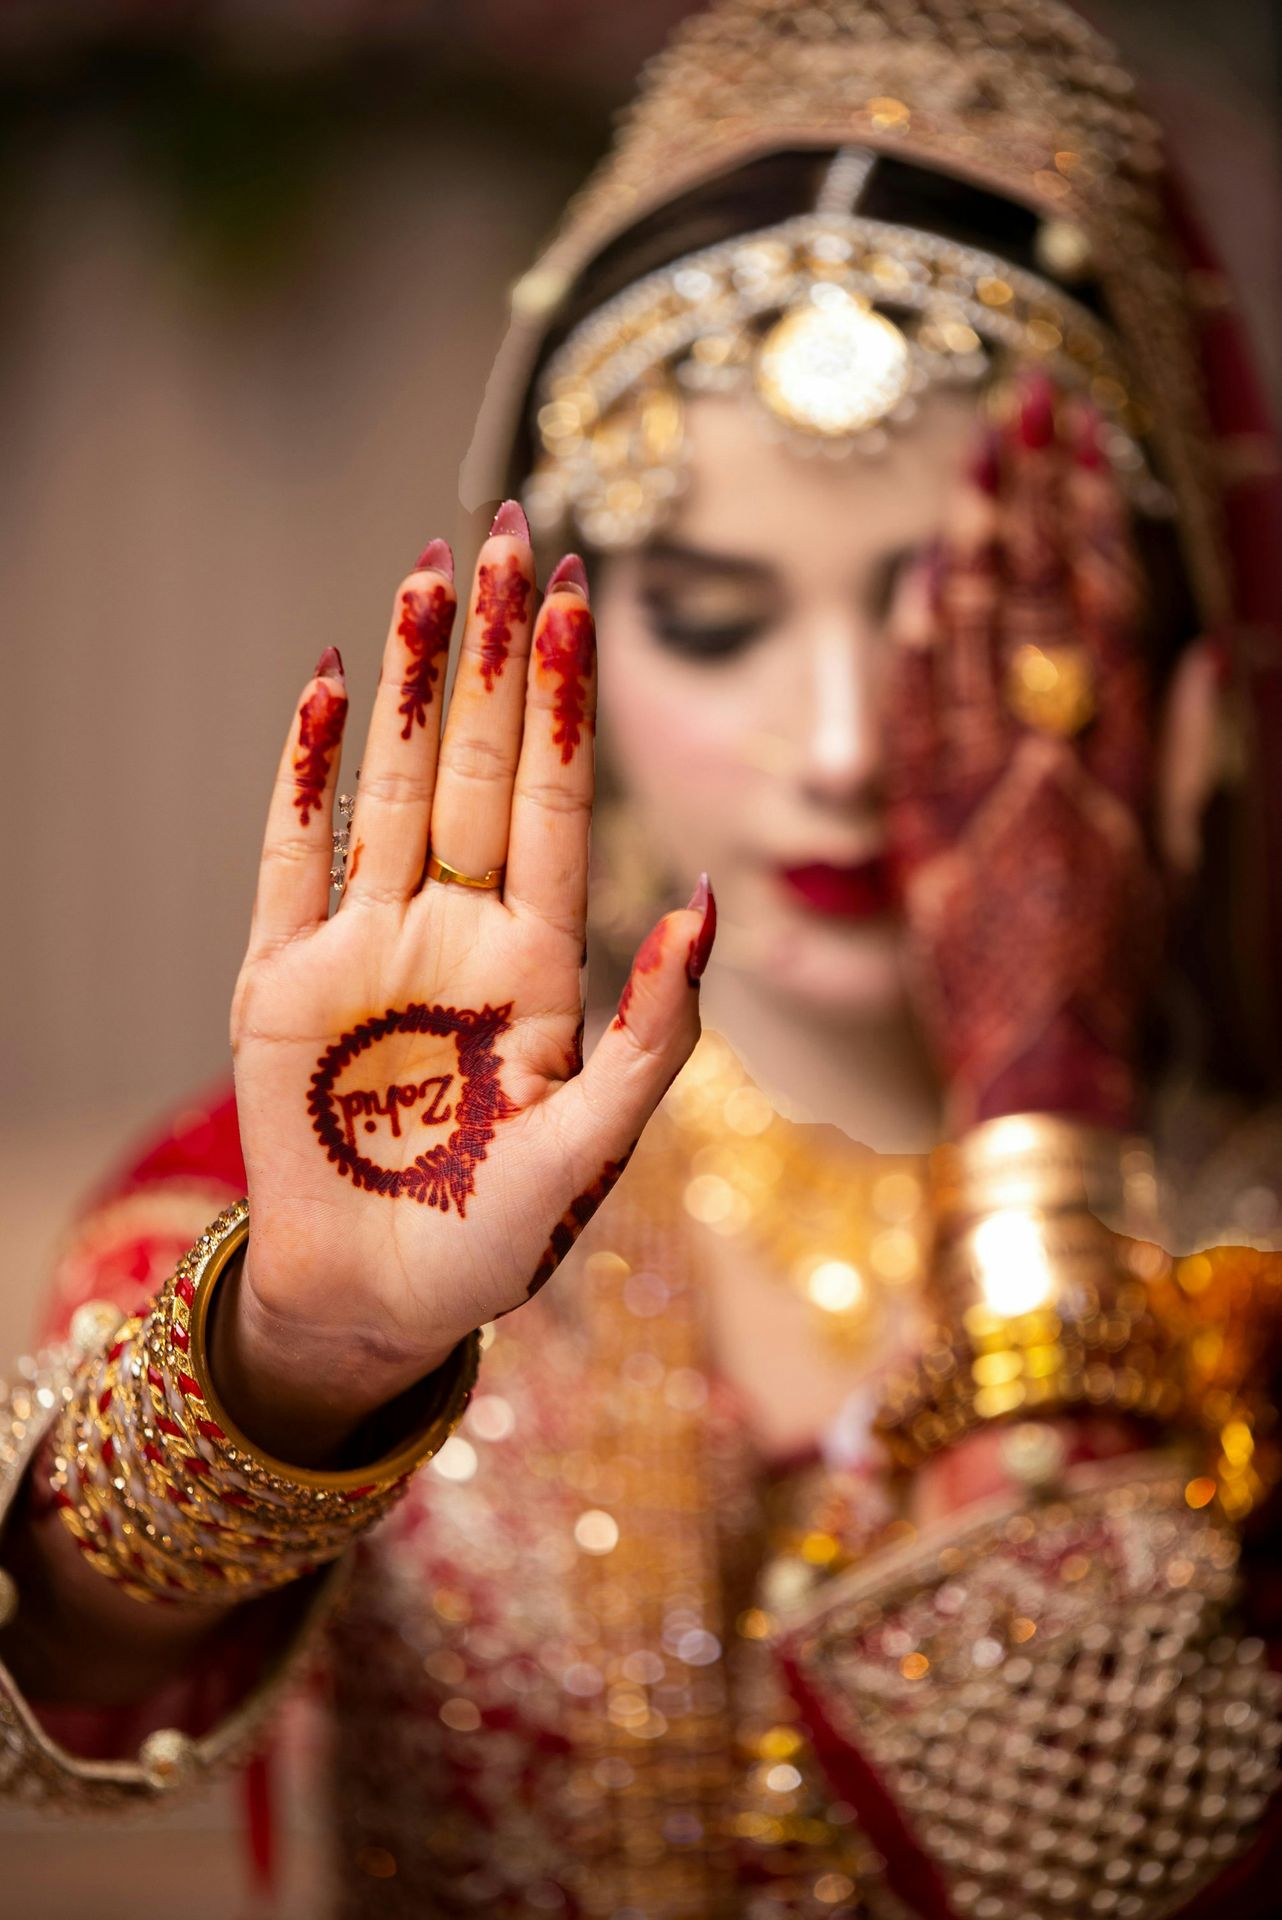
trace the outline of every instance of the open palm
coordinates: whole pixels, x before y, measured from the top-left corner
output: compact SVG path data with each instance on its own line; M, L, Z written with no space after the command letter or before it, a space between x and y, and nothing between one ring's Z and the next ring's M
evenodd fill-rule
M520 510L506 507L479 556L443 732L444 680L456 605L449 548L435 541L397 594L361 770L342 903L329 917L332 810L348 699L341 662L327 650L292 725L272 799L252 933L233 1008L232 1038L252 1215L245 1283L258 1313L281 1331L281 1355L343 1354L353 1377L352 1407L374 1406L431 1369L467 1331L526 1300L609 1183L699 1032L695 992L713 919L703 897L659 923L636 967L625 1006L583 1068L579 1051L588 833L593 793L594 637L583 568L573 559L555 571L536 618L533 559Z

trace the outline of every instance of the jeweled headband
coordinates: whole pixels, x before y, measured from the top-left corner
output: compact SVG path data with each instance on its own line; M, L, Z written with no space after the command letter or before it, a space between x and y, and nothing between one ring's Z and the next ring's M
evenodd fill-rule
M607 160L572 204L555 239L512 291L512 320L463 473L468 504L490 502L543 463L547 514L576 458L575 435L592 440L592 468L635 480L644 494L651 465L661 486L672 484L654 450L681 433L677 407L691 375L717 377L717 354L744 351L716 342L661 352L662 334L650 325L636 347L636 397L645 390L640 368L660 369L665 402L620 410L617 386L613 439L605 436L592 365L586 411L576 418L573 393L528 436L528 412L568 397L543 392L546 352L569 351L559 336L584 276L626 236L692 192L772 154L860 149L993 196L1086 251L1089 291L1056 259L1020 257L1031 278L971 266L972 299L962 285L962 325L978 336L984 359L1010 346L1003 329L1018 321L1035 351L1043 323L1064 336L1053 350L1070 386L1088 367L1072 345L1098 338L1109 367L1095 396L1116 434L1142 438L1175 501L1184 553L1208 629L1222 623L1231 600L1222 519L1223 479L1207 423L1195 333L1202 302L1223 297L1220 282L1189 276L1171 231L1162 140L1111 44L1061 0L714 0L685 20L649 68ZM964 372L971 352L934 348L925 307L890 299L829 264L814 283L851 294L850 306L824 291L838 319L823 351L849 363L856 343L881 346L891 373L904 362L894 336L862 326L861 297L904 338L914 371ZM857 261L872 250L939 286L963 252L938 236L915 234L898 261L849 198L845 233ZM751 352L735 376L784 392L756 358L772 313L751 318ZM708 308L707 292L690 302L667 273L673 330ZM814 321L782 335L788 341L820 350L822 329ZM1010 300L983 300L980 279L1011 287ZM795 422L786 429L816 447L828 440ZM781 273L776 318L795 306ZM601 505L575 483L593 526ZM785 246L807 238L788 221ZM801 380L799 351L783 370Z
M1068 390L1088 393L1102 416L1105 450L1151 512L1169 508L1169 498L1147 472L1140 438L1147 421L1127 388L1118 342L1092 313L1048 280L984 251L930 232L863 217L855 210L878 160L874 152L852 147L837 153L813 211L690 254L641 279L592 313L552 356L539 379L536 416L539 456L525 494L532 525L550 537L570 528L604 551L636 545L659 527L685 482L684 396L698 392L753 391L768 422L802 452L879 452L893 427L911 418L926 387L974 385L1002 357L1036 360ZM1062 229L1045 243L1063 250L1074 243L1074 230Z

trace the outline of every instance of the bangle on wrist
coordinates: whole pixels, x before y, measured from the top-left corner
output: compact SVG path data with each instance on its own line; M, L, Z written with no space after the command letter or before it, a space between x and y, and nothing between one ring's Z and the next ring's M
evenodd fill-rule
M377 1460L332 1470L299 1467L266 1454L229 1419L212 1382L205 1340L218 1287L249 1235L248 1206L242 1201L222 1214L183 1259L149 1310L123 1323L107 1346L82 1364L73 1396L56 1425L51 1487L62 1518L92 1563L141 1599L247 1598L287 1583L327 1563L396 1502L414 1470L438 1451L460 1420L475 1381L480 1348L479 1331L461 1342L443 1366L408 1397L419 1417L416 1429Z
M931 1285L938 1324L916 1365L888 1385L876 1426L897 1465L911 1467L991 1420L1103 1409L1168 1423L1181 1412L1182 1390L1170 1315L1159 1310L1161 1296L1171 1290L1173 1262L1152 1241L1132 1236L1151 1227L1151 1167L1142 1145L1049 1116L1017 1115L986 1123L935 1157L937 1233Z

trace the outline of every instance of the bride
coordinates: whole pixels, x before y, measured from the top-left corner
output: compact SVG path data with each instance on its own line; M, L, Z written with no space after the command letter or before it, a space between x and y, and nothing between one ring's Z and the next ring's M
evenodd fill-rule
M653 64L615 150L522 282L464 484L501 504L468 581L433 537L395 593L378 688L351 687L332 647L300 690L271 795L254 917L232 1012L235 1098L168 1131L83 1224L56 1298L71 1343L22 1376L1 1428L6 1525L0 1781L53 1809L147 1804L244 1756L268 1723L293 1655L323 1638L333 1680L338 1911L375 1914L1126 1916L1269 1911L1281 1705L1265 1647L1268 1554L1279 1127L1269 1108L1277 815L1263 781L1279 715L1272 479L1233 465L1231 436L1258 426L1224 289L1169 188L1158 138L1109 46L1063 5L713 0ZM338 799L350 697L370 707L354 803ZM1222 740L1234 709L1256 727L1226 787Z

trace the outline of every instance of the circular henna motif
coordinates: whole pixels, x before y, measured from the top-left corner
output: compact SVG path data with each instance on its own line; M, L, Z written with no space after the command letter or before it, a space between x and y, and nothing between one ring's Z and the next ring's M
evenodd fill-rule
M501 1058L493 1051L497 1038L510 1027L511 1004L472 1011L414 1003L360 1024L324 1052L312 1077L308 1105L314 1128L329 1160L359 1187L391 1197L405 1196L447 1212L453 1203L461 1217L497 1122L519 1111L498 1083ZM345 1078L350 1067L392 1036L412 1037L418 1035L455 1040L458 1070L399 1082L374 1073L367 1086ZM384 1124L391 1136L402 1139L410 1128L453 1125L447 1138L423 1150L401 1169L383 1166L360 1149Z

